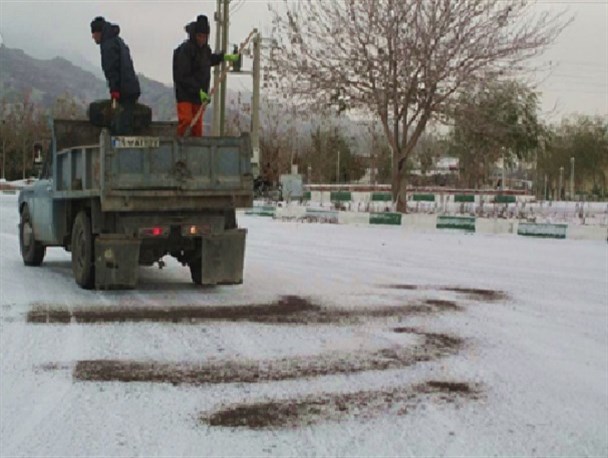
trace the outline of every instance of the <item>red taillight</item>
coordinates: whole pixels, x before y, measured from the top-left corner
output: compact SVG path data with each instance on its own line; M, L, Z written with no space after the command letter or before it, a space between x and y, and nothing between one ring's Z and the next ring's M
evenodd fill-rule
M154 226L156 227L142 228L139 231L140 237L161 237L166 236L169 232L168 228L158 226Z

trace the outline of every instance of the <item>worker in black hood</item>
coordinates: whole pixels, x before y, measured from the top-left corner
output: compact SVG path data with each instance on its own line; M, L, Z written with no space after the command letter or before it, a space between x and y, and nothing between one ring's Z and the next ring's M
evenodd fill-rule
M113 104L118 103L120 107L112 123L112 133L116 135L128 135L132 133L133 125L133 116L135 105L141 93L138 79L136 75L128 47L119 35L120 31L119 26L106 21L103 17L96 17L91 23L91 31L93 40L100 46L102 69L106 78Z
M238 61L238 54L213 53L208 43L210 28L207 16L199 15L195 21L188 24L185 28L189 38L173 51L173 78L177 105L178 125L178 136L183 136L202 105L210 103L209 90L211 75L211 67L219 64L223 61L232 62ZM192 136L203 136L202 115L192 129Z

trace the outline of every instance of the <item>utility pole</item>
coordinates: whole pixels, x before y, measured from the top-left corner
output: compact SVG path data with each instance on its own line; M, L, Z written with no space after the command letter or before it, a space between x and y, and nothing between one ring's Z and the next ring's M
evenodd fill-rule
M6 151L5 147L6 141L4 137L3 136L2 143L2 151L3 155L2 164L2 180L5 181L6 177L5 171L6 169Z
M256 28L254 29L255 35L253 39L253 66L252 70L253 84L252 102L251 127L251 137L253 153L252 165L253 167L253 176L257 178L261 169L260 162L259 126L260 92L260 70L261 64L260 59L261 37Z
M539 175L538 172L538 146L535 150L534 167L534 185L533 183L534 194L537 199L540 197Z
M501 192L505 190L506 172L505 161L505 157L503 152L502 157L502 171L501 188Z
M339 184L340 182L340 148L338 148L337 162L336 171L336 183Z
M570 160L571 164L570 184L570 199L574 201L575 200L574 191L574 172L575 158L571 156Z
M22 157L23 161L22 168L22 179L25 180L26 176L26 161L27 155L26 157L27 145L27 137L23 139L23 144Z
M2 156L2 180L5 181L6 175L6 124L6 120L2 120Z
M214 17L216 26L215 49L215 53L221 53L222 25L222 0L216 0L216 9ZM220 119L221 115L220 106L220 91L216 90L213 96L213 113L212 136L220 136ZM220 65L214 67L214 87L218 87L221 72L220 71Z
M558 196L557 201L561 201L561 199L563 183L564 168L563 165L560 169L559 181Z
M222 37L222 52L228 52L229 40L229 4L230 0L223 0L223 9L222 20L223 24ZM220 114L219 123L220 121L220 136L223 136L225 132L225 113L227 93L227 78L224 78L221 84ZM226 68L227 64L225 61L221 63L221 68L222 74Z

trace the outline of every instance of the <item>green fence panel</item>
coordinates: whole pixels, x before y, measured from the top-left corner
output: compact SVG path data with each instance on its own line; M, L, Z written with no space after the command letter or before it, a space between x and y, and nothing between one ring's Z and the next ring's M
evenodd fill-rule
M421 201L430 202L434 202L435 200L435 195L433 194L414 194L413 196L413 200L418 202Z
M245 213L247 215L261 216L268 217L274 217L275 215L276 208L273 206L255 206L251 208L246 210Z
M380 201L385 202L392 201L392 195L391 193L377 192L372 192L371 197L371 201Z
M455 229L462 230L470 232L475 232L476 228L475 221L476 223L476 217L449 216L437 216L436 227L438 229Z
M515 203L516 201L516 197L512 195L496 195L494 199L495 204L496 203L503 204Z
M384 225L401 225L402 213L391 213L387 212L385 213L370 213L369 224Z
M459 202L465 203L468 202L474 202L475 200L475 196L473 195L460 195L456 194L454 197L454 201L458 203Z
M311 191L305 191L303 194L303 200L309 200L307 201L311 200Z
M330 200L333 202L348 202L352 200L351 193L352 192L344 191L335 191L330 193Z
M534 223L522 222L518 224L518 235L535 237L550 238L565 239L566 237L568 224Z

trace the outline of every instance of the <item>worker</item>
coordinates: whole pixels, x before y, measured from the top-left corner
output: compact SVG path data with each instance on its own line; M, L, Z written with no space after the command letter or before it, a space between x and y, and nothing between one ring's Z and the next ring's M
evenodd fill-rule
M239 54L213 53L208 43L210 28L207 16L199 15L195 21L190 23L185 27L188 37L181 45L174 50L173 59L173 79L177 106L178 126L177 136L183 136L203 105L210 103L209 89L211 76L211 67L219 64L223 61L235 63L239 61ZM201 115L191 130L191 136L203 136L203 116Z
M103 17L98 16L91 23L91 31L93 40L100 46L102 68L108 84L114 112L111 125L111 132L115 135L131 135L133 130L133 118L136 103L141 93L139 83L130 54L129 48L119 35L120 31L119 26L106 21Z

